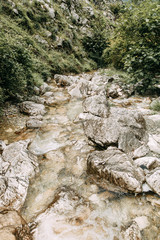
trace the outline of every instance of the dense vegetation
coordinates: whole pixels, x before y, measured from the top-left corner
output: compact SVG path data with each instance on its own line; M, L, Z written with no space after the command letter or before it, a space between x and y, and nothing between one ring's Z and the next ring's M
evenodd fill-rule
M133 1L121 9L122 13L120 13L120 16L115 25L115 29L111 38L109 47L105 50L103 54L103 58L106 63L110 62L117 68L126 70L130 74L131 80L135 85L136 90L141 93L149 93L157 91L156 85L160 82L160 17L160 7L158 0L146 0L144 1Z
M55 73L68 73L66 72L78 73L84 71L89 71L98 67L103 50L106 46L107 33L110 25L109 18L103 15L100 17L102 10L100 10L101 5L97 4L93 1L88 2L68 0L64 1L59 0L51 1L44 0L40 1L36 0L32 1L1 0L0 5L0 27L1 31L0 38L0 104L8 99L14 101L28 96L33 91L33 85L37 85L46 80ZM96 34L100 35L104 39L101 48L97 49L100 53L95 52L95 46L102 41ZM88 39L90 39L91 47L86 49ZM104 26L101 33L102 27Z
M65 1L59 0L52 1L44 0L23 1L13 0L1 0L0 5L0 28L1 32L0 37L0 106L7 100L16 101L26 97L32 93L33 85L38 85L45 81L56 73L77 73L111 65L116 68L126 70L131 76L131 80L135 85L138 91L143 93L148 89L154 89L159 80L160 70L159 65L160 51L160 9L158 4L158 0L133 1L129 3L122 4L122 1L92 0L88 1L66 0Z

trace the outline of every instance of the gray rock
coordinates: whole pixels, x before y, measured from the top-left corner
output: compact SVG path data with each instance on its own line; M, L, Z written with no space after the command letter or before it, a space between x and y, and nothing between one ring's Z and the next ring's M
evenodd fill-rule
M34 102L30 101L24 101L26 102L22 102L20 105L20 111L23 113L25 113L32 116L33 115L44 115L46 113L45 108L46 107L42 104L38 104Z
M151 188L155 192L159 195L160 195L160 167L159 167L155 169L149 173L146 177L146 181Z
M87 161L87 168L90 173L94 173L114 184L132 192L133 192L137 193L142 192L142 185L145 179L143 172L143 170L134 165L134 161L130 158L127 155L116 148L112 148L105 151L95 151L90 154Z
M6 209L12 209L19 210L22 206L25 200L27 194L27 190L29 185L29 179L33 177L38 171L38 164L37 157L30 153L27 149L29 142L28 140L24 141L21 141L13 143L7 146L4 150L2 154L2 158L0 160L0 180L1 184L0 199L0 208L1 210Z
M107 100L105 96L106 95L99 96L101 95L96 95L94 96L93 96L86 98L87 99L83 102L84 112L89 112L94 115L100 117L108 117L109 113L109 105Z
M142 142L141 142L143 139L145 135L145 122L142 115L133 111L124 109L122 108L112 108L111 107L109 116L104 118L100 117L98 117L90 113L84 113L79 116L82 121L83 119L84 130L87 137L94 143L103 147L106 147L113 144L118 145L118 148L126 152L128 152L132 151L141 146ZM95 109L92 109L92 113L97 111L95 105Z

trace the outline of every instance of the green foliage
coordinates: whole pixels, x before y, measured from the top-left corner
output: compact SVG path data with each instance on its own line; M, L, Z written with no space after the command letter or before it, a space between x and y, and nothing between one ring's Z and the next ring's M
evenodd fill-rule
M28 92L31 88L33 83L32 70L32 66L33 64L31 56L29 52L21 44L9 41L4 37L1 36L0 39L0 86L3 90L4 94L8 97L14 98L16 99L19 94L27 94Z
M135 85L137 91L141 93L145 93L147 91L155 90L155 84L157 84L159 80L160 68L159 62L160 56L160 45L159 47L160 39L160 7L158 4L158 0L147 0L145 1L139 1L138 4L130 3L126 8L124 12L118 20L115 28L114 33L110 41L110 48L106 49L103 54L103 58L106 63L112 62L116 68L122 68L126 69L131 76L132 80Z
M91 25L93 30L91 36L85 36L83 39L83 45L85 49L86 52L88 52L88 56L97 63L98 67L102 66L103 64L102 58L102 54L104 50L107 46L108 44L109 30L106 29L106 22L104 18L104 17L98 15L96 19L96 20L91 21Z

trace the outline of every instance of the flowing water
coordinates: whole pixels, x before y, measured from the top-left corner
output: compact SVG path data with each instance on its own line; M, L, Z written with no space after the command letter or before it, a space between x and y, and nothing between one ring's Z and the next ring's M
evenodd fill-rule
M83 130L82 122L78 120L78 115L83 111L82 104L82 100L76 99L70 99L70 101L50 108L44 118L44 125L38 130L28 130L24 128L23 131L14 130L16 121L13 117L11 122L1 127L1 139L11 142L16 141L21 139L32 138L33 140L29 147L30 151L37 155L39 159L40 170L38 175L32 180L28 190L27 198L21 212L24 219L32 225L35 240L104 240L112 240L123 239L120 234L133 220L137 222L140 228L143 240L160 239L160 205L159 198L155 195L151 194L131 195L121 192L121 190L100 179L96 179L87 173L87 157L90 152L94 150L94 147L89 145ZM68 95L65 89L59 88L59 95L61 92L61 98L66 98ZM21 117L22 124L26 120L26 116ZM38 226L34 225L34 222L38 222Z

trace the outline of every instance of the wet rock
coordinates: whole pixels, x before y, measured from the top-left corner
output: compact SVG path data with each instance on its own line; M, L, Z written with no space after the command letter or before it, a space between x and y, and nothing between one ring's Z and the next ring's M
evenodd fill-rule
M16 211L6 211L1 213L0 214L0 229L2 229L8 226L14 228L14 229L21 226L24 222L24 221Z
M121 108L112 108L111 107L109 116L106 118L98 117L90 113L86 113L80 114L80 118L83 122L84 130L87 137L94 143L101 146L106 148L109 145L113 145L111 144L117 145L119 149L123 150L124 152L128 152L132 151L141 146L143 139L145 135L145 123L144 119L142 115L133 111L128 110ZM92 108L92 112L95 111L96 113L96 107L94 111ZM106 111L105 108L104 111Z
M155 169L154 170L147 174L146 179L146 181L151 188L155 192L159 195L160 195L160 167L159 167Z
M37 155L41 155L53 150L56 150L66 145L66 143L59 141L59 136L60 132L58 130L56 131L52 131L41 133L42 132L37 133L36 137L33 140L29 147L29 149L33 154Z
M140 229L137 223L135 222L133 222L126 230L122 232L121 236L123 240L140 240L142 239Z
M2 158L0 160L0 177L1 185L0 204L0 208L1 210L6 209L12 209L19 210L23 204L25 200L29 183L29 179L33 177L38 171L38 166L37 157L30 153L27 149L29 142L28 140L24 141L21 141L13 143L7 146L4 150L2 154Z
M89 217L90 213L90 209L89 208L82 198L79 197L73 190L69 189L62 189L57 195L56 193L55 199L50 207L43 213L38 216L35 220L35 222L37 226L35 230L34 231L34 238L35 240L42 239L44 235L46 237L44 238L49 240L52 235L52 239L56 238L57 234L60 234L62 240L63 239L76 239L77 235L77 231L78 229L85 221ZM83 231L82 230L81 235L83 235Z
M27 128L32 128L30 129L35 128L40 128L41 127L43 123L42 118L42 116L33 116L31 117L27 120L26 125Z
M0 239L3 240L7 240L5 239L12 240L16 240L16 238L13 233L14 232L13 229L3 229L5 230L0 230Z
M3 240L1 239L7 240L16 239L31 240L32 238L30 233L29 228L25 222L19 214L15 211L2 211L4 212L0 213L0 239ZM23 238L21 233L21 236L20 234L21 232L25 232L23 231L27 232L27 234L23 234ZM27 235L31 238L26 238L27 236Z
M107 97L116 98L117 98L123 95L123 91L121 87L117 84L113 84L109 86L106 91L107 95Z
M128 190L132 192L136 192L137 193L142 191L142 184L145 180L142 168L138 168L134 165L134 161L130 158L127 155L116 148L111 148L105 151L95 151L89 155L87 162L87 168L90 173L95 173L99 175L101 177L116 185Z
M35 115L44 115L46 113L45 108L46 107L42 104L38 104L34 102L30 101L24 101L26 102L22 102L20 105L20 111L23 113L25 113L32 116Z
M84 112L89 112L94 115L100 117L108 117L109 113L109 105L108 103L105 95L97 95L89 97L83 102Z

